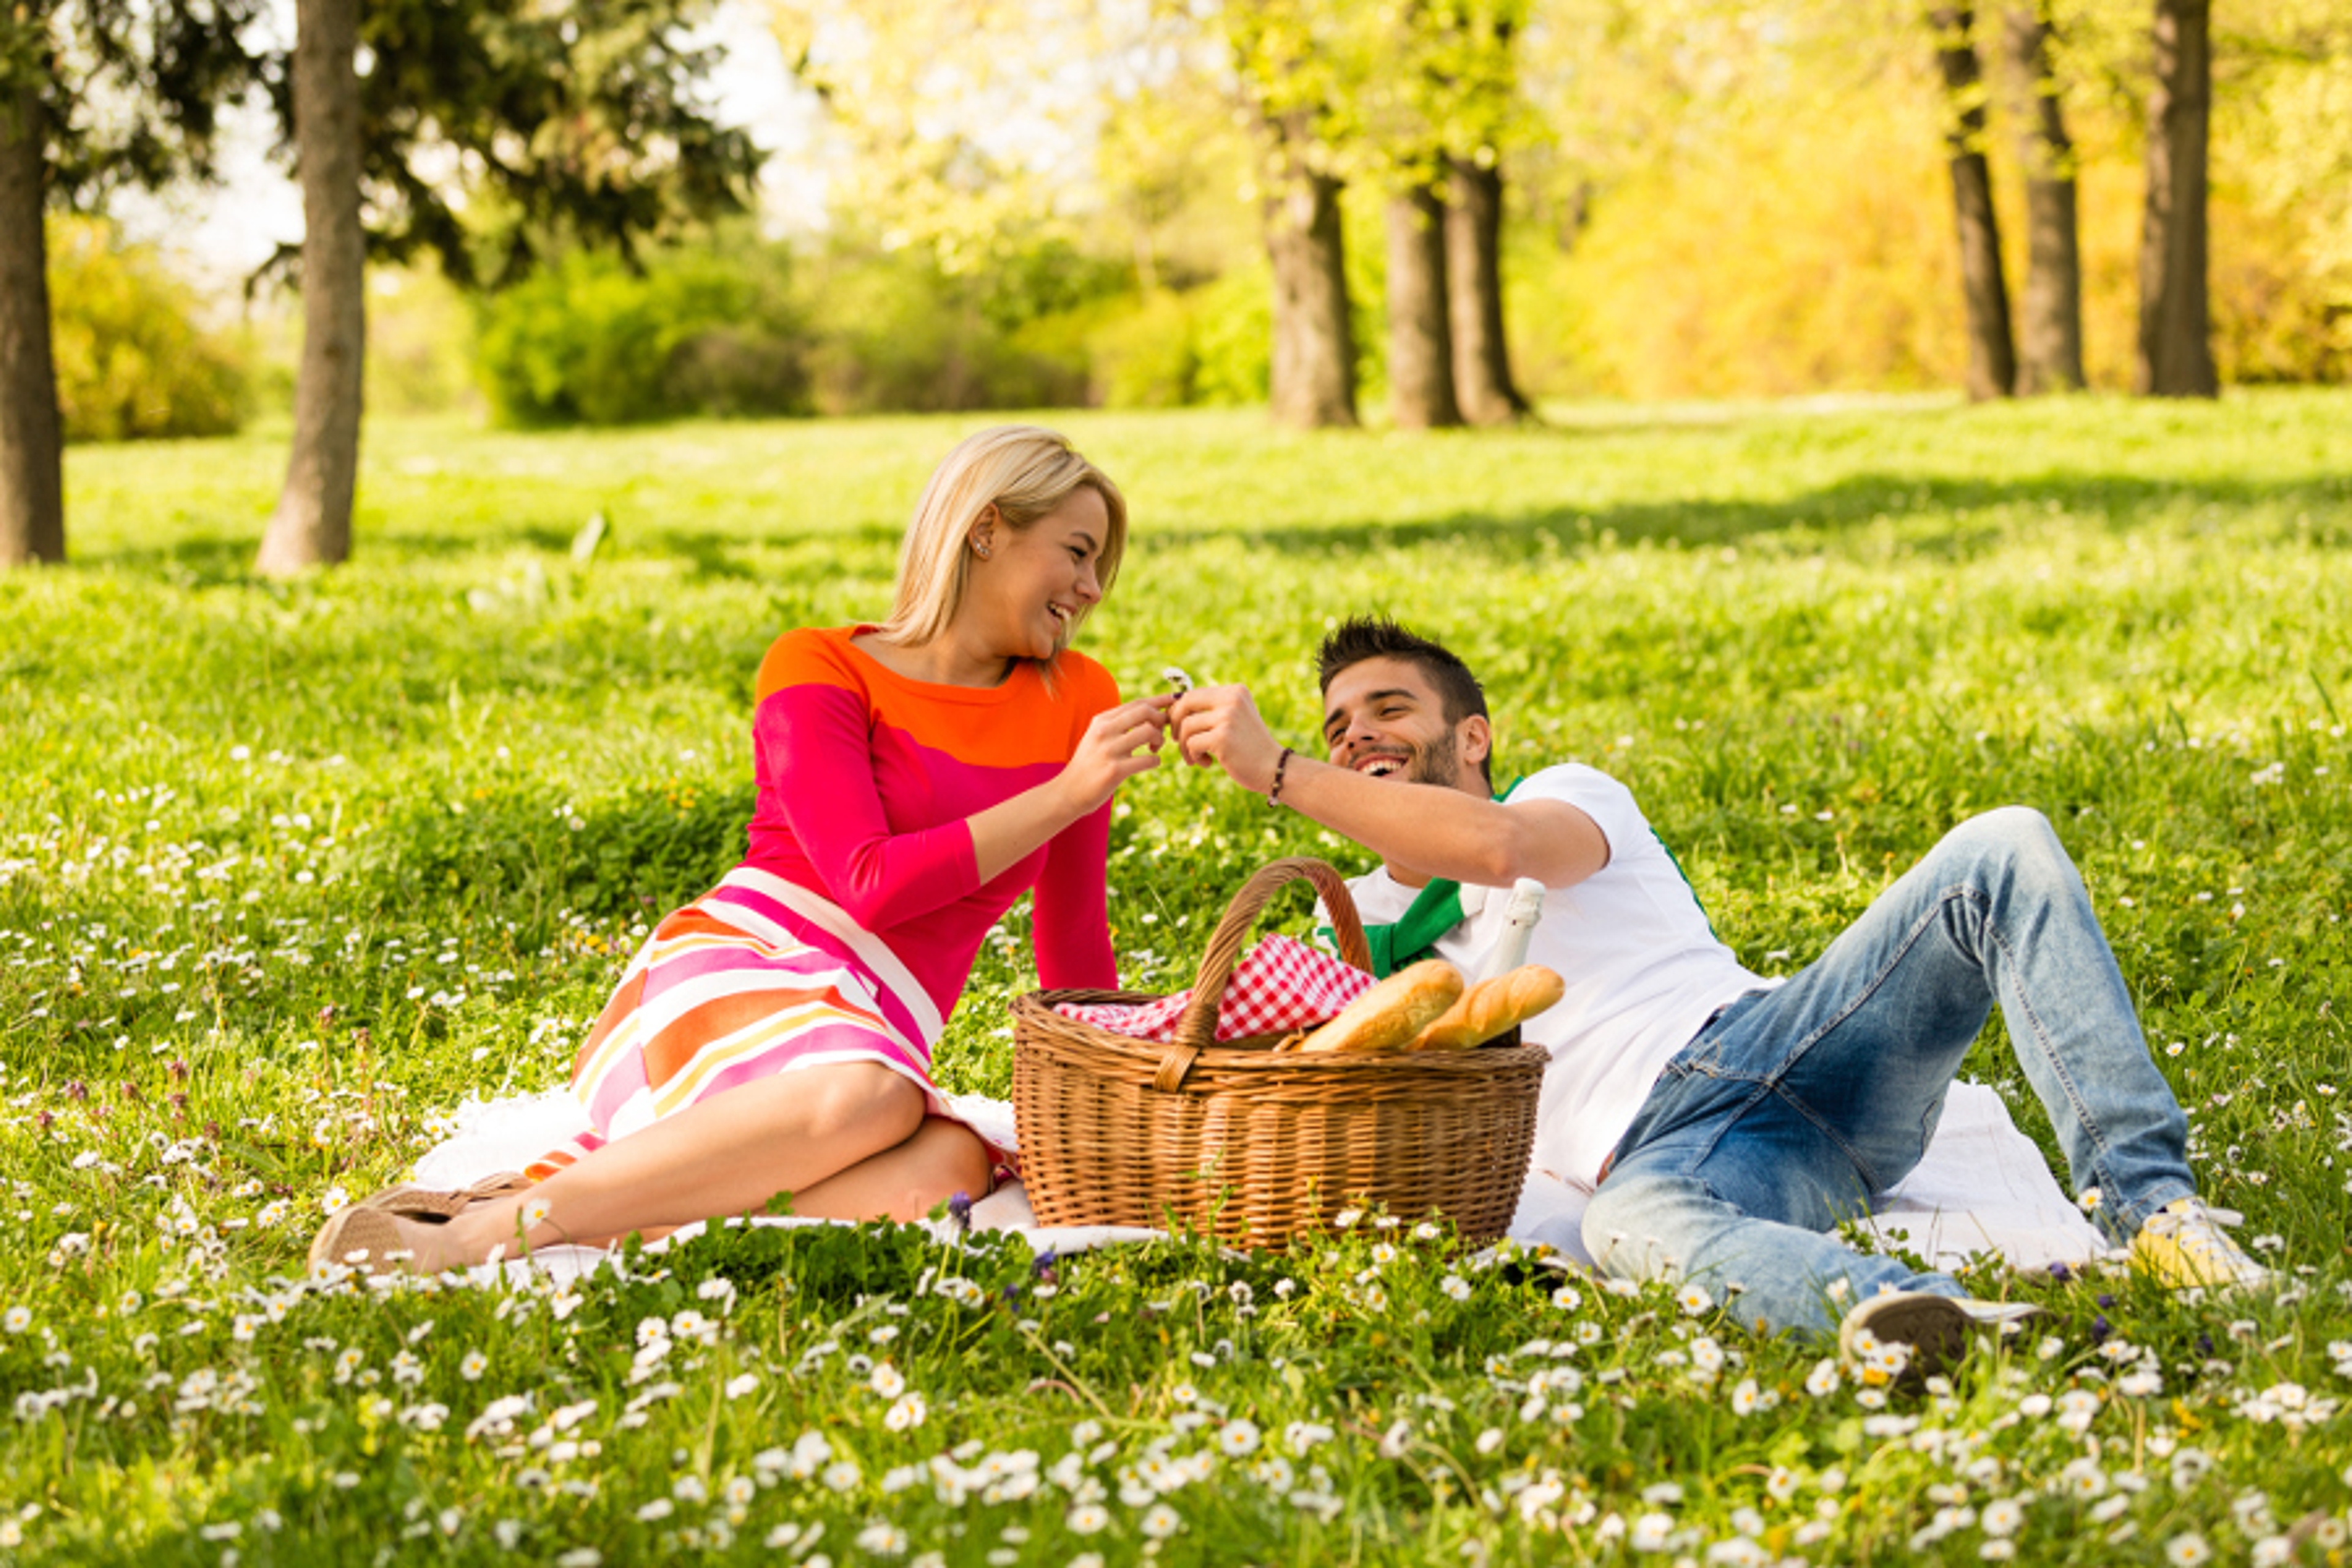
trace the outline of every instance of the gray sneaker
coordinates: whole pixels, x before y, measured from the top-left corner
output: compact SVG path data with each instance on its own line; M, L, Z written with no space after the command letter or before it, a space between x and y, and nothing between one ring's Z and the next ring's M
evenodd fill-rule
M1840 1327L1839 1346L1841 1357L1856 1364L1865 1384L1910 1383L1933 1375L1961 1357L1972 1329L2001 1331L2042 1313L2042 1308L2031 1302L1997 1302L1917 1291L1888 1291L1869 1298L1848 1310Z

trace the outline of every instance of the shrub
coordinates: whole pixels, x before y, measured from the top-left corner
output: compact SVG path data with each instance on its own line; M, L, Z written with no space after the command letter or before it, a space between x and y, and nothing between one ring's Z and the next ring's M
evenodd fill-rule
M1123 302L1123 309L1099 319L1089 335L1095 394L1098 401L1112 407L1180 407L1199 401L1201 358L1196 311L1188 297L1162 291Z
M379 268L370 271L366 325L365 403L368 413L437 413L474 404L478 397L473 380L475 315L463 293L429 262L400 269Z
M1197 365L1192 401L1213 405L1245 405L1264 402L1269 395L1272 324L1271 279L1262 259L1223 276L1186 295Z
M789 293L786 256L779 247L720 244L656 252L638 271L610 252L577 251L484 301L476 359L478 374L499 419L511 425L622 424L701 412L755 415L797 414L808 411L804 338Z
M221 435L238 429L248 404L242 364L222 342L195 324L195 296L166 273L152 247L124 245L115 226L104 220L69 217L52 220L48 231L53 349L59 410L69 442Z
M815 406L826 416L897 411L923 412L1065 405L1087 402L1088 372L1085 357L1041 330L1033 346L1020 341L1021 329L1040 318L1020 318L1016 294L1000 279L951 276L914 252L839 248L826 258L806 298L815 342L811 359Z

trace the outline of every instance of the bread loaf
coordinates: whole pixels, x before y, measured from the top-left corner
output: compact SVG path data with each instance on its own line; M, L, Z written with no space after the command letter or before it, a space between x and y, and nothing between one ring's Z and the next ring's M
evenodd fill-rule
M1565 992L1564 982L1557 973L1542 965L1527 964L1469 988L1454 1006L1422 1030L1410 1043L1415 1050L1466 1049L1477 1046L1559 1003Z
M1401 970L1360 996L1337 1016L1301 1039L1296 1048L1304 1052L1343 1051L1386 1051L1401 1048L1433 1019L1447 1011L1462 995L1465 984L1461 973L1444 960L1430 959Z

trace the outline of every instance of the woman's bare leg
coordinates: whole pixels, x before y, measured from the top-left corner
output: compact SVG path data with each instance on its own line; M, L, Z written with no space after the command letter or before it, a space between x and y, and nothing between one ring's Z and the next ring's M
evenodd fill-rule
M903 1222L919 1219L960 1192L976 1199L987 1194L993 1161L980 1138L961 1123L932 1116L906 1142L795 1194L792 1211L795 1215L850 1219L888 1218Z
M526 1245L595 1244L759 1208L779 1192L803 1192L913 1140L926 1121L926 1100L920 1088L887 1068L868 1063L842 1063L782 1073L730 1089L613 1142L526 1191L476 1205L445 1224L396 1221L413 1268L426 1272L481 1263L499 1247L514 1256Z

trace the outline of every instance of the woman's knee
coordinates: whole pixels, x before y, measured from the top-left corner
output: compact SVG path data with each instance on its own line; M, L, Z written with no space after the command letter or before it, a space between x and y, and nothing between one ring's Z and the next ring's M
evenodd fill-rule
M928 1179L937 1184L940 1197L951 1196L960 1192L976 1198L987 1194L995 1166L986 1144L967 1125L941 1118L928 1118L912 1140L922 1152L921 1166Z
M943 1118L928 1118L900 1149L905 1160L898 1168L900 1192L890 1206L893 1213L903 1218L918 1217L961 1194L972 1200L987 1194L992 1172L992 1160L985 1145L967 1126Z
M894 1147L919 1134L927 1121L928 1101L921 1089L903 1076L881 1065L860 1062L803 1069L779 1080L796 1091L806 1091L813 1117L824 1126L863 1134L875 1152Z

